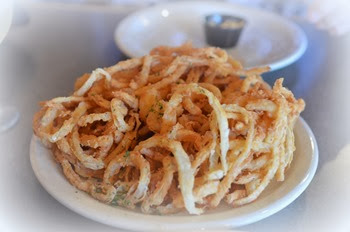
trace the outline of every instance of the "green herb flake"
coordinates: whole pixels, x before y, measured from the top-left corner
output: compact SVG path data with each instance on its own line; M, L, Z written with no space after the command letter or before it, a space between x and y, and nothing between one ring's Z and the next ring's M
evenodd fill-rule
M110 203L110 204L114 206L118 206L118 205L122 204L126 196L127 192L123 191L118 191L113 199Z
M130 200L124 200L123 204L126 206L130 206L131 204Z
M118 205L118 200L115 198L109 203L114 206L118 206L119 204Z
M154 106L152 106L149 111L150 112L155 112L154 108L152 107Z
M95 190L96 193L102 193L102 188L101 187L97 187Z
M130 151L126 151L123 157L126 159L129 158L130 154Z

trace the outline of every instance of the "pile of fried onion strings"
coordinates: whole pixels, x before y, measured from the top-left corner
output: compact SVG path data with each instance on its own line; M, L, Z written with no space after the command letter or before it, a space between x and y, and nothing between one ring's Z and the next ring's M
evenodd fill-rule
M252 202L257 198L273 179L283 182L286 170L291 164L295 148L293 126L306 105L302 99L296 100L291 92L282 86L283 79L278 79L272 88L259 76L269 68L254 68L246 71L239 62L229 57L225 51L218 48L194 48L188 43L180 47L158 47L152 50L149 55L120 62L108 68L99 68L77 79L73 95L66 97L58 97L41 103L41 110L34 115L33 126L34 132L44 145L52 149L55 159L61 166L68 181L78 189L84 191L100 201L132 209L139 205L143 213L154 214L173 214L185 209L191 214L202 214L206 209L215 208L222 202L230 206L235 207Z

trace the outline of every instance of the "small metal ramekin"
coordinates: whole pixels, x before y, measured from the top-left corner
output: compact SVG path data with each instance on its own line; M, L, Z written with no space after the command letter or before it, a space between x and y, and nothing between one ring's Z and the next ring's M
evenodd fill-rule
M237 43L239 39L241 33L246 23L244 19L234 16L216 13L205 16L205 32L206 40L209 45L218 47L227 48L234 47Z

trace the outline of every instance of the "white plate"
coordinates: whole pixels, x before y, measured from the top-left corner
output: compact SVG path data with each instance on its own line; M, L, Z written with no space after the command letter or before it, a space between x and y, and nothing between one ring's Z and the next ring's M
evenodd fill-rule
M292 63L301 57L305 51L307 46L307 40L305 34L296 24L277 15L264 11L230 3L220 2L192 1L186 2L178 2L158 5L138 11L128 16L123 20L119 24L115 31L114 37L117 45L128 57L139 57L149 53L151 49L159 45L178 46L187 41L191 40L195 46L200 47L210 46L206 44L204 32L204 17L209 14L214 13L223 13L237 16L243 18L248 22L243 31L236 47L232 49L227 49L228 53L242 62L245 67L270 66L271 70L280 69Z
M269 185L257 200L247 205L237 208L232 208L222 207L199 216L193 216L185 214L168 216L146 215L140 212L132 211L122 208L109 206L94 199L87 194L76 189L66 180L59 165L54 160L50 150L41 145L40 141L33 135L30 150L30 158L33 170L36 176L44 188L56 199L61 203L70 209L88 218L102 223L121 228L142 231L169 230L179 229L222 228L235 227L255 222L274 214L288 205L293 201L306 189L313 177L317 168L318 158L318 150L316 141L312 132L303 119L299 119L296 124L295 129L295 134L296 150L293 161L290 168L287 172L285 181L281 183L273 182Z

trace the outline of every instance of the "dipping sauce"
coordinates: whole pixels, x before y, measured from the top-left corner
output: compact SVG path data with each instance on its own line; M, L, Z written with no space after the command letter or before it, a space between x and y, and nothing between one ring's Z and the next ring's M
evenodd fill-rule
M205 32L206 40L209 45L218 47L227 48L234 47L237 43L239 39L241 33L246 23L244 19L234 16L230 15L226 15L215 13L216 14L207 15L205 18Z

